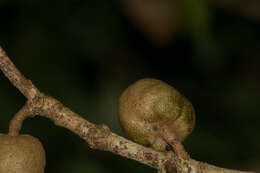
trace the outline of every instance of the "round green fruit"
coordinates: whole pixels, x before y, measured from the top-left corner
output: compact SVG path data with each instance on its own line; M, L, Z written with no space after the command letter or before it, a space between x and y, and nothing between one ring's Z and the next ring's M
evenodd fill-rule
M195 112L192 104L173 87L169 85L162 81L154 79L147 78L138 81L128 87L122 94L119 101L119 117L120 123L124 131L129 138L138 143L146 146L150 146L156 150L161 151L165 151L167 147L167 144L160 134L160 127L165 126L170 132L178 141L182 142L191 132L195 124Z
M44 173L45 163L45 153L44 149L42 145L38 139L28 135L11 136L6 134L0 134L0 173Z

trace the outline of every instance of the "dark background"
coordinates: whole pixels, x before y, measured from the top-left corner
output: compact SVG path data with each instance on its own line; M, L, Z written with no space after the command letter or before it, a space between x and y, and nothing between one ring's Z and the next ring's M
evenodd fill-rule
M119 1L93 0L55 0L51 1L23 0L18 1L6 0L0 0L0 43L13 61L26 77L32 80L35 85L42 91L58 99L67 106L93 123L105 123L117 134L123 135L117 117L117 108L118 98L125 88L134 81L146 77L151 77L160 79L174 86L193 103L197 114L196 126L193 132L184 143L192 158L223 167L256 171L260 171L260 108L260 13L258 0L218 2L200 0L195 4L188 0L184 1L173 8L172 13L178 12L179 20L170 19L174 26L170 31L177 30L169 34L165 31L163 36L148 32L149 27L142 23L138 25L134 16L127 12L130 5L121 6ZM50 121L41 117L25 120L21 133L28 133L40 139L44 146L47 154L47 160L46 173L69 173L96 172L100 173L117 172L156 172L156 170L135 162L110 153L90 149L87 144L76 135L65 129L56 126ZM26 100L10 83L1 72L0 79L0 132L5 134L8 130L8 124L13 115L22 107ZM153 26L161 26L162 31L169 26L158 23L166 18L162 17L158 20L154 20ZM165 1L146 0L143 6L156 3L170 3ZM161 13L154 8L152 12L154 16Z

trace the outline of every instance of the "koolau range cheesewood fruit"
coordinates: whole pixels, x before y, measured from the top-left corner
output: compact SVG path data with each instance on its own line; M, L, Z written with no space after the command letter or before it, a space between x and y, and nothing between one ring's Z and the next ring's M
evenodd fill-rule
M160 133L160 128L163 126L169 130L171 135L175 137L178 141L182 142L191 132L195 124L195 113L192 104L173 87L169 85L162 81L154 79L147 78L138 81L128 87L123 93L120 98L119 103L119 117L120 123L124 131L130 139L138 143L146 146L150 146L156 150L161 151L165 151L167 146L167 142L163 139Z
M44 173L45 163L45 152L43 147L39 140L29 135L23 135L13 136L5 134L0 134L0 173Z

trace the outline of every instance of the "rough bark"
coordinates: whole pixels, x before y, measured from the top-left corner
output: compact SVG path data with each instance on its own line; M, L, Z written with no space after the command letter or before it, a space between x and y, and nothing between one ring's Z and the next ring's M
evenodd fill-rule
M60 102L54 98L46 95L42 93L34 86L32 82L24 77L15 66L0 46L0 68L13 85L20 90L21 93L28 99L26 103L13 118L10 123L9 130L9 134L14 136L18 135L24 120L28 117L32 117L36 115L42 116L50 119L58 126L60 126L70 130L86 141L86 142L91 148L100 150L109 151L113 153L127 158L132 159L156 169L161 173L165 172L178 173L250 173L248 172L233 170L217 167L209 164L197 161L190 158L181 144L176 145L173 140L172 147L178 146L174 152L158 152L150 148L145 147L124 138L116 134L111 132L109 128L105 125L96 125L91 123L66 107ZM183 153L185 157L182 157Z

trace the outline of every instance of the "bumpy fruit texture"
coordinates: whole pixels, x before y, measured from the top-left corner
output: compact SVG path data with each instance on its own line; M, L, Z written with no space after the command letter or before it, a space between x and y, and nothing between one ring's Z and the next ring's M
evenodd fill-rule
M120 123L124 131L129 138L138 143L146 146L150 146L156 150L161 151L166 150L167 143L161 138L159 131L161 126L167 127L171 133L177 140L182 141L190 134L195 124L195 114L194 109L191 103L174 88L162 81L154 79L146 78L138 81L128 87L123 93L120 98L119 103L119 117Z
M45 152L43 147L38 139L33 137L29 135L20 135L15 137L4 134L0 134L0 173L44 173L45 163Z

